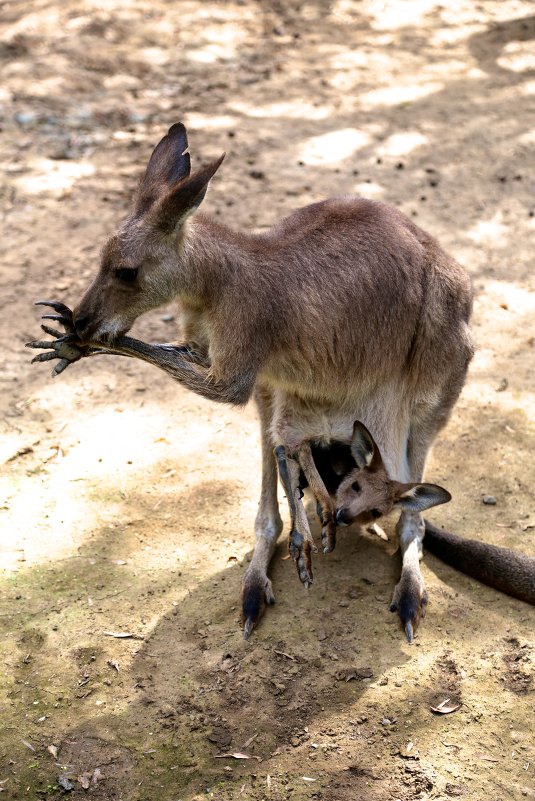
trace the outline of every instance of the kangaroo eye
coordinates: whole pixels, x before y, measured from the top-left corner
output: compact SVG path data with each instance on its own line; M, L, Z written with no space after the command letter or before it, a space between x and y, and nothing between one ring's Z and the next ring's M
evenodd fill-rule
M115 271L115 274L118 279L124 282L131 283L137 278L138 272L138 268L120 268Z
M370 512L371 516L375 519L381 517L382 513L376 508L373 508Z
M359 492L361 491L361 488L358 482L354 482L351 486L351 489L358 493Z

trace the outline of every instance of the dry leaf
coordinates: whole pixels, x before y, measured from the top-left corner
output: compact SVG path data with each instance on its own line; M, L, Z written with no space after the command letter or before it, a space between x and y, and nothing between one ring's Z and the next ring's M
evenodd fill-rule
M54 745L50 745L47 747L47 751L52 755L54 759L56 759L58 754L58 748Z
M231 753L227 753L219 754L215 755L216 758L226 758L243 759L247 760L248 759L255 759L260 760L260 757L252 755L248 755L244 753L240 752L235 752Z
M498 763L500 760L489 755L484 753L477 753L476 755L480 760L487 761L495 763Z
M447 705L451 702L449 698L441 702L438 706L429 708L434 712L438 714L449 714L456 711L461 707L461 703L451 705Z
M90 785L90 778L88 774L84 774L82 775L77 777L77 780L83 789L85 790L89 789Z
M118 672L119 672L119 663L115 660L110 660L107 660L107 664Z
M134 639L143 640L144 636L132 633L104 631L103 633L104 635L116 638L130 638Z
M36 751L32 744L25 740L21 740L22 743L29 749L34 752Z

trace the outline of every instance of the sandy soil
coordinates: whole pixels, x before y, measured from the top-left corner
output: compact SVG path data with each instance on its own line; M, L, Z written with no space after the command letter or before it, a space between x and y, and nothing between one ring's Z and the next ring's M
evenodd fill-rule
M37 335L39 314L31 301L53 296L75 304L96 267L99 247L128 208L133 188L152 147L173 121L186 121L195 162L228 153L204 207L232 226L264 228L297 206L338 193L355 192L395 203L431 232L469 269L477 292L474 323L479 346L464 393L428 464L427 477L450 488L455 500L430 518L458 533L534 553L535 331L533 121L535 78L533 5L519 0L437 3L432 0L312 2L116 0L14 0L2 3L0 88L2 187L0 474L2 524L0 730L0 792L8 799L92 798L149 801L320 799L326 801L465 798L497 801L535 797L533 730L533 609L473 582L428 555L423 568L431 600L427 618L409 647L387 607L400 566L394 545L348 529L331 556L316 559L315 585L305 592L281 542L271 570L278 602L248 644L242 640L238 619L240 583L253 544L252 527L260 483L255 410L236 411L203 402L148 366L102 357L76 366L52 382L46 366L31 367L23 344ZM139 320L134 333L149 341L170 341L180 336L170 308ZM435 716L429 708L448 698L462 707L448 716ZM494 495L496 505L482 504L483 495ZM133 634L121 640L105 632Z

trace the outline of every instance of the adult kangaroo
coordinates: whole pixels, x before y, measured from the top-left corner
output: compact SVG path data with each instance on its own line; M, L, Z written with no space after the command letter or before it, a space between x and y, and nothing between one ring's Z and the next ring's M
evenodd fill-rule
M256 545L243 585L244 632L247 637L267 604L275 600L267 571L282 525L277 502L277 459L290 484L292 515L291 549L301 581L307 586L312 582L311 538L297 485L301 468L320 502L326 552L334 547L335 512L318 482L307 443L350 442L355 419L372 431L390 477L401 483L421 481L427 454L438 431L444 426L463 385L474 347L468 324L473 296L467 274L430 236L392 205L353 196L337 197L299 209L265 233L237 233L196 211L223 157L192 173L185 127L178 122L156 146L135 196L133 212L103 247L100 270L73 313L74 332L49 357L63 357L56 372L76 358L100 350L139 357L167 371L182 384L207 399L240 405L254 396L260 416L263 459L261 496L256 521ZM410 640L427 599L419 565L425 526L418 505L403 509L397 526L402 550L402 574L394 592L394 602ZM181 303L185 347L141 343L124 336L140 314L175 299ZM71 324L65 307L57 306L60 321Z

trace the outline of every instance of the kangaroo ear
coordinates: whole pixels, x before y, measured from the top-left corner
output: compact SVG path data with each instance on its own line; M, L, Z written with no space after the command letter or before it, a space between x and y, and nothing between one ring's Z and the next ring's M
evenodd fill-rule
M145 173L141 179L136 198L136 213L141 214L148 210L155 200L178 182L189 176L191 168L186 127L181 123L176 123L169 130L166 136L158 143L149 160Z
M417 483L413 484L399 484L399 494L395 500L394 505L408 510L421 512L434 506L449 502L451 499L451 494L446 490L438 485L423 483Z
M351 453L359 469L364 469L370 466L373 461L376 447L372 436L366 427L359 421L355 421L350 445Z
M225 158L225 153L220 158L212 162L202 169L185 178L178 183L164 195L157 200L150 213L159 229L167 233L171 233L183 224L185 220L201 203L207 191L209 182Z

